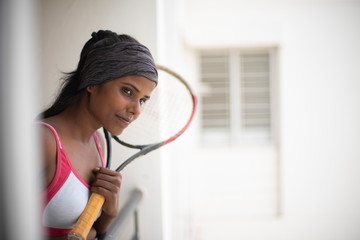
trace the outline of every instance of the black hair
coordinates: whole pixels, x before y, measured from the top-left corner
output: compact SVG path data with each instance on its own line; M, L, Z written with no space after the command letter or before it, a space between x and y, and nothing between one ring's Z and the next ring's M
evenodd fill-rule
M56 99L53 104L39 115L38 118L42 119L54 116L61 113L70 106L78 103L86 90L87 89L78 89L80 83L82 71L84 67L85 61L90 51L98 47L104 47L112 44L116 42L134 42L138 43L138 41L132 37L125 34L119 35L114 32L107 30L100 30L97 32L93 32L91 37L85 44L82 50L80 55L80 59L76 70L65 74L65 75L62 79L61 89Z

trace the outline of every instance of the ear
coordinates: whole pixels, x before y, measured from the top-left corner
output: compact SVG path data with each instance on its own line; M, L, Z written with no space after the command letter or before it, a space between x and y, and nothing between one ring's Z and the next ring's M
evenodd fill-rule
M86 87L87 92L92 93L95 91L96 85L92 85L94 86L90 86Z

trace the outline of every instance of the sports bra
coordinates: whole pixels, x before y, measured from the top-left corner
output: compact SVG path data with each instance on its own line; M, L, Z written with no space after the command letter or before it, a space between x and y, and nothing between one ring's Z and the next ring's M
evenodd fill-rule
M90 187L77 173L73 167L56 131L50 124L40 122L40 124L49 128L55 136L57 145L57 162L55 175L51 183L41 194L41 199L43 202L43 207L41 216L42 224L44 228L44 234L48 236L58 236L67 234L71 231L79 217L85 208L91 193L90 191ZM96 132L93 136L99 152L103 166L105 166L99 136Z

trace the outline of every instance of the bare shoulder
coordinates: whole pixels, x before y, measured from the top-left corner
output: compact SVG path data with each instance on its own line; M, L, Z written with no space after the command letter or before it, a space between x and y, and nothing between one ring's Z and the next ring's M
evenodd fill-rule
M51 156L51 157L55 156L56 152L56 138L54 134L50 128L45 126L41 126L41 131L40 136L41 142L42 140L43 151L45 154L45 156Z
M40 138L42 150L42 173L44 178L45 184L47 187L51 182L52 180L55 175L56 169L57 148L56 147L56 138L54 134L49 127L43 126L41 126L40 131Z

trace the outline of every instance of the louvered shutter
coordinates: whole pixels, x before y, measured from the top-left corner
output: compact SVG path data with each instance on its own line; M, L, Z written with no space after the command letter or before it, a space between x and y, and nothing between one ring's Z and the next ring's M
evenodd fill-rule
M230 128L230 109L229 86L229 60L228 55L224 53L225 54L205 55L201 56L201 82L206 91L202 96L202 109L201 113L202 125L202 130L222 130Z
M240 54L240 85L241 105L240 105L242 129L251 130L258 130L269 131L271 126L270 84L269 53L256 53L254 54Z

